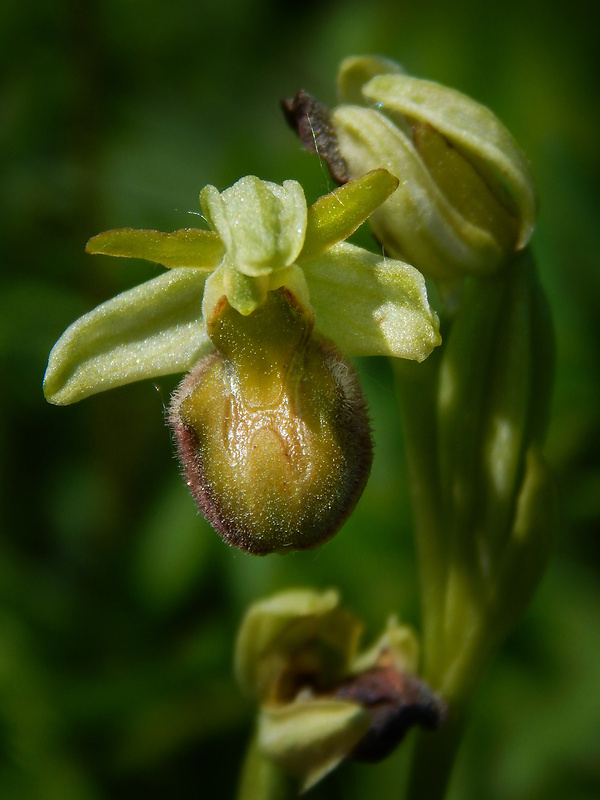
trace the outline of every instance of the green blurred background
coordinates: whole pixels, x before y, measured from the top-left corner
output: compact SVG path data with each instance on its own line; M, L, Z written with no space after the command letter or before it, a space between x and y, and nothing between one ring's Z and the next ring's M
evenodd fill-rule
M531 159L542 202L534 246L556 318L559 357L553 421L547 451L558 475L565 513L555 559L530 611L496 662L480 692L453 786L454 800L590 799L600 797L600 561L597 543L600 513L599 322L598 218L599 128L597 27L590 2L549 3L515 0L484 6L474 0L404 2L388 0L288 4L265 0L52 0L4 0L0 8L0 146L1 150L0 407L0 797L18 800L57 800L231 798L252 715L231 678L232 642L243 609L257 597L291 584L339 585L346 601L365 621L367 639L376 636L392 610L417 623L416 585L405 468L389 365L382 359L359 363L370 400L377 450L372 478L355 514L338 536L315 553L255 559L227 548L198 515L181 478L163 416L175 378L132 385L67 408L49 407L42 398L41 382L49 349L69 322L107 298L158 273L150 264L84 255L85 241L103 229L126 226L172 229L196 225L198 191L208 182L223 189L245 173L276 181L300 179L311 202L332 186L317 160L302 151L279 111L279 99L303 87L332 104L337 63L349 54L378 53L399 60L409 72L454 86L493 108L511 129ZM403 751L377 767L346 765L313 791L314 798L395 797Z

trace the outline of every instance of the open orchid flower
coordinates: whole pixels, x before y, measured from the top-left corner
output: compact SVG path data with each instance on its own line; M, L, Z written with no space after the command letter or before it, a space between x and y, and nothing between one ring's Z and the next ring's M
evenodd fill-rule
M122 228L93 237L86 246L89 253L142 258L167 266L169 271L100 305L70 326L52 350L43 384L48 401L62 406L128 382L191 370L172 399L170 417L190 490L207 518L229 543L258 554L314 547L335 533L360 496L370 469L371 443L363 396L351 364L344 355L386 355L422 361L440 341L437 317L429 306L423 277L411 266L343 242L395 189L398 181L381 168L351 182L307 207L303 190L295 180L278 185L248 175L222 193L210 185L201 192L202 211L212 230L187 229L170 233Z

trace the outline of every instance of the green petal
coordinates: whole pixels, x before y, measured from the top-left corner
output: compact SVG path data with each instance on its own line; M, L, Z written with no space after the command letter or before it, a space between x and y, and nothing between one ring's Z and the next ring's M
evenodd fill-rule
M101 305L72 324L61 337L52 350L44 380L44 393L48 401L60 405L76 402L90 395L121 385L143 379L187 370L212 347L207 336L201 310L205 273L196 270L176 269L123 293Z
M262 276L293 264L299 254L304 242L307 209L304 193L299 183L290 179L281 185L261 180L254 176L246 176L220 194L214 186L208 186L203 189L200 196L203 212L224 243L229 259L236 269L249 276Z
M333 340L342 351L355 356L384 355L423 361L441 341L437 316L429 306L424 278L417 270L405 263L380 256L346 243L340 243L319 257L303 264L309 287L311 303L315 311L316 324L319 331Z
M258 746L266 755L282 765L300 781L300 792L306 791L313 786L349 755L370 727L370 715L357 704L333 699L305 699L276 708L262 708L258 722Z
M169 268L186 267L208 270L216 269L224 254L224 247L216 233L199 229L184 229L169 233L165 233L153 230L139 230L125 228L104 232L89 240L86 247L87 253L146 259Z
M305 244L299 259L307 259L315 257L330 247L351 235L392 193L398 186L399 180L385 169L376 169L357 179L350 182L317 200L308 210Z
M337 85L339 102L346 104L365 105L365 100L362 90L364 85L371 79L376 76L390 73L395 74L402 74L403 70L401 66L392 60L378 56L360 56L356 57L349 57L343 60L340 66Z
M362 88L366 100L382 105L384 111L400 112L412 120L428 123L469 157L494 189L500 190L510 210L516 207L520 221L519 248L525 247L530 238L534 227L536 215L536 200L533 182L528 163L522 151L510 133L489 109L457 91L432 82L403 75L387 75L376 76Z

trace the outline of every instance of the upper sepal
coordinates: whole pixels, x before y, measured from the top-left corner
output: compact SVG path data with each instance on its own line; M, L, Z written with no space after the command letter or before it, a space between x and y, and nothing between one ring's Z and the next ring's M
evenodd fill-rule
M204 215L222 240L230 260L240 272L252 277L263 276L289 266L295 262L304 244L307 213L307 203L300 183L292 180L284 181L283 185L261 180L254 176L246 176L221 193L213 186L207 186L201 191L200 199Z

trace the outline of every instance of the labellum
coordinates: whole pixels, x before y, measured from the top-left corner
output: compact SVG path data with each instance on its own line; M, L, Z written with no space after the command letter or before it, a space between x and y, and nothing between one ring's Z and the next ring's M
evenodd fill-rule
M207 330L216 350L200 361L183 381L173 396L169 416L188 485L203 514L229 544L258 555L317 547L335 534L352 510L365 485L372 463L372 445L364 398L353 367L331 342L314 334L312 313L300 305L288 288L269 291L263 305L244 317L222 297L207 322Z

